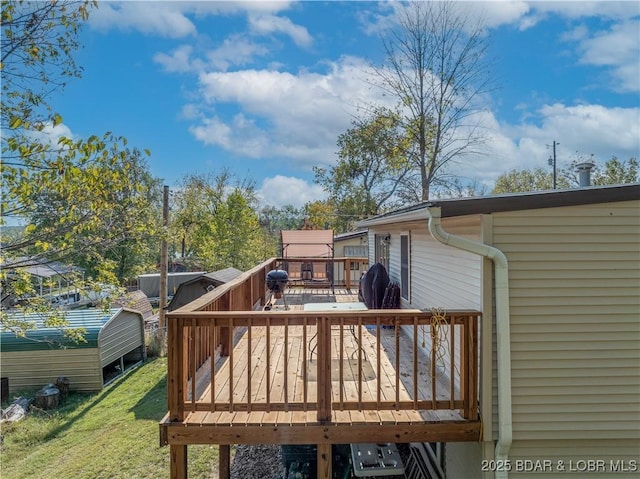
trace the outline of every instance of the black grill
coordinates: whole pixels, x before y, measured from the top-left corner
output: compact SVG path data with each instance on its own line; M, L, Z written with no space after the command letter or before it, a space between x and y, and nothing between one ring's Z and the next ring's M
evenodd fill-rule
M266 278L266 282L267 288L271 291L275 293L282 293L285 289L288 282L288 273L285 271L276 269L268 272Z

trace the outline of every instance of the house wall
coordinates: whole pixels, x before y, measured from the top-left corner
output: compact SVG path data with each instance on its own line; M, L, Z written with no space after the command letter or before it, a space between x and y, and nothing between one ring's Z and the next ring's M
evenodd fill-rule
M98 338L100 361L101 366L103 367L132 351L139 351L141 360L144 359L144 322L141 314L131 311L122 310L110 319L100 331Z
M22 389L39 388L50 383L55 383L57 377L66 375L70 380L70 389L77 391L93 391L102 389L102 371L97 348L82 348L78 349L58 349L27 351L2 352L2 377L8 377L10 393Z
M446 246L435 241L428 232L426 221L422 221L374 227L370 227L370 245L375 245L372 234L390 234L390 254L389 275L391 281L400 281L400 234L408 234L410 239L410 301L401 300L403 308L444 310L461 309L481 310L483 261L479 256ZM475 240L480 240L481 216L469 216L462 218L452 218L443 220L443 227L447 232ZM431 334L427 326L417 330L420 337L418 342L426 352L430 352L432 347ZM448 348L439 355L443 360L437 365L443 375L450 371L450 352ZM456 327L455 356L459 358L462 332L460 327ZM412 327L405 327L404 332L412 339L414 331ZM455 385L459 387L459 377L455 377ZM370 260L374 253L370 247ZM442 343L448 345L448 339Z
M410 302L403 301L403 307L409 308L481 309L481 279L482 261L478 256L443 245L432 239L427 229L427 222L417 222L369 227L369 259L371 264L375 263L373 247L375 234L384 234L389 233L391 237L389 275L392 281L400 281L400 234L410 234ZM450 233L476 240L480 239L480 216L470 216L462 218L446 219L442 223L444 229Z
M640 446L640 272L640 201L545 209L493 214L492 243L506 254L509 262L510 287L513 430L512 460L536 458L569 461L592 459L606 461L606 470L597 471L598 477L626 477L609 467L609 460L637 460ZM556 472L550 476L564 477L566 473ZM540 476L534 472L517 477ZM640 467L628 477L636 477Z
M368 248L366 242L361 241L361 238L366 241L366 236L362 236L360 237L350 238L342 240L336 240L334 243L334 257L345 257L345 246L355 246ZM349 271L352 288L356 288L361 276L365 271L367 267L367 263L362 263L354 263L357 269ZM345 276L344 263L340 262L336 262L334 265L334 285L345 285Z

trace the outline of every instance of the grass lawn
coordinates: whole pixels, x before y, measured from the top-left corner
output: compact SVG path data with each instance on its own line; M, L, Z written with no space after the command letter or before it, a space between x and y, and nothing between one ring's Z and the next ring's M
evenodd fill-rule
M159 422L167 411L166 398L166 359L151 359L99 393L93 394L72 393L56 411L30 413L28 418L2 429L3 441L0 454L0 476L4 479L37 478L57 479L108 478L157 479L169 477L169 447L159 448ZM217 447L201 446L189 446L189 478L206 478L217 477Z

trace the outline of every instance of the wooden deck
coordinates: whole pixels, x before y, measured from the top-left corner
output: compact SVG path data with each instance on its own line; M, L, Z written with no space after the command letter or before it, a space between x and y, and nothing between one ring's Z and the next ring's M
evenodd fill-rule
M318 444L319 477L329 477L331 444L386 442L392 443L474 441L480 440L481 424L477 411L477 312L448 312L435 323L433 315L418 311L392 310L344 310L345 306L357 308L357 296L346 290L291 288L268 311L254 310L268 302L268 297L256 302L251 293L227 298L223 307L209 303L208 307L174 312L169 315L169 412L161 424L161 444L172 445L172 477L186 477L186 446L192 444L218 444L222 450L232 444ZM423 346L423 342L430 344L439 336L439 351ZM226 305L243 302L241 312ZM220 477L227 477L223 466Z

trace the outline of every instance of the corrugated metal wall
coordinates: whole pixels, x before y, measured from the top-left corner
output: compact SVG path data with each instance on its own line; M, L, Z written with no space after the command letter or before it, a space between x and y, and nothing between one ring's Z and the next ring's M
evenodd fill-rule
M8 352L2 353L2 377L9 377L9 386L10 392L27 388L39 388L49 383L55 383L57 376L67 376L71 381L70 386L71 390L86 391L100 390L102 386L102 371L97 348L85 348L83 349L60 349Z
M2 376L9 378L10 392L23 388L38 388L50 383L54 383L58 376L67 376L71 382L70 386L72 390L85 391L93 391L103 389L103 367L132 351L139 351L141 360L144 356L144 321L140 313L124 310L111 310L113 316L102 326L97 335L97 347L76 347L72 344L63 349L56 343L35 343L38 349L13 351L2 350L1 365ZM86 315L100 315L92 309ZM82 316L81 312L76 312L75 316ZM82 326L77 322L71 326Z
M141 315L133 312L122 310L103 327L99 334L98 341L100 356L100 362L102 367L107 365L130 352L136 350L140 351L140 359L143 359L144 345L144 323Z

